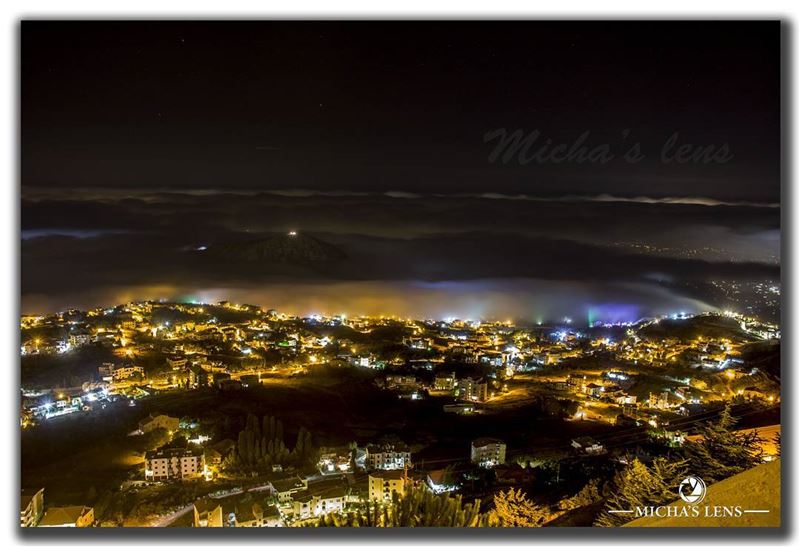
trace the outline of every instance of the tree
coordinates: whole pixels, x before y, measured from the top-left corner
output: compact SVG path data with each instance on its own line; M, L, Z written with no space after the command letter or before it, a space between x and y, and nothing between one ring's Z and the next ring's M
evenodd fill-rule
M612 527L620 526L631 519L631 513L612 513L608 511L626 511L643 506L651 506L666 505L674 501L678 496L678 488L679 480L685 471L686 465L684 461L672 462L662 458L657 458L650 469L638 459L634 459L627 467L616 474L611 483L610 494L604 506L603 511L596 521L597 526Z
M403 496L399 497L395 494L391 503L383 505L374 502L365 509L344 515L332 513L321 517L314 525L320 527L485 527L491 525L488 513L480 513L480 502L463 503L460 495L452 496L448 494L435 495L425 487L408 487Z
M175 435L172 439L167 445L170 448L188 448L188 440L185 435Z
M686 450L688 457L691 471L708 483L718 481L744 471L762 462L763 452L757 433L753 431L746 433L734 431L733 428L738 420L730 414L730 406L726 406L720 414L718 421L703 424L699 431L700 441L687 443Z
M603 496L603 492L600 479L594 478L589 481L578 493L571 497L562 500L559 504L559 509L567 511L599 502Z
M506 491L495 494L494 499L494 509L490 515L500 527L539 527L551 518L552 514L547 508L537 505L530 501L522 491L512 488Z
M316 448L313 443L311 433L303 427L300 427L298 432L296 444L292 452L292 457L301 465L306 465L316 460L318 456Z
M297 455L290 452L284 444L282 422L273 416L265 416L262 421L252 415L248 415L246 420L244 429L239 433L235 449L232 457L226 459L224 467L228 469L242 468L251 470L268 467L274 464L283 464ZM300 453L307 461L313 454L315 449L311 441L311 434L306 430L302 428L298 440L300 447Z
M357 443L352 440L348 445L350 452L350 463L352 468L355 469L356 465L358 452Z
M170 438L169 432L163 428L158 428L147 433L143 437L145 450L154 450L160 448L169 442Z

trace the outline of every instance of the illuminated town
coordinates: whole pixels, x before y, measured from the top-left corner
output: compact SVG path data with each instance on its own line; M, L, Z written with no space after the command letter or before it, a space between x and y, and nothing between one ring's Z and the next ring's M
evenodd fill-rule
M70 464L45 464L22 476L26 492L65 503L27 519L44 527L65 519L79 526L309 526L334 516L345 520L375 504L389 504L420 490L487 506L495 495L511 488L545 490L551 495L535 497L543 525L570 517L577 496L633 454L678 451L727 405L745 428L758 433L761 460L771 461L778 452L780 389L778 327L737 313L677 314L630 323L579 325L569 317L550 324L372 317L295 317L253 306L230 303L135 302L113 307L22 318L22 405L23 451L29 435L32 450L46 435L61 439Z

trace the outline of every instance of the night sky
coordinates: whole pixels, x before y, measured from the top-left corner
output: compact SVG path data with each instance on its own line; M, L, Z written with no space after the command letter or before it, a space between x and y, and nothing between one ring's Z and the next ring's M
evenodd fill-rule
M233 297L296 312L396 312L412 315L552 316L582 312L588 306L629 310L629 315L714 306L702 293L686 287L716 279L775 280L779 277L780 181L780 25L776 22L24 22L21 31L23 311L50 311L68 306L107 305L122 297ZM614 158L605 163L488 161L494 145L483 137L497 128L541 133L537 143L572 144L586 131L588 148L608 146ZM334 250L337 261L237 261L214 251L239 242L268 238L293 229ZM730 157L724 163L665 163L660 155L666 141L677 132L679 144L727 147ZM645 158L627 163L622 155L637 141Z

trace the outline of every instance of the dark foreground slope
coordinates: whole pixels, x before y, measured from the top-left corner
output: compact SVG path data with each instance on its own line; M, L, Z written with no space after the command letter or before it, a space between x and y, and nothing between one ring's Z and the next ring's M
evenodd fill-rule
M781 463L779 459L758 466L708 487L707 495L700 505L703 512L703 506L739 506L745 510L759 510L768 512L745 513L738 517L710 517L702 516L694 518L666 517L641 518L624 525L630 527L779 527L781 523ZM687 506L682 500L671 505L678 507Z

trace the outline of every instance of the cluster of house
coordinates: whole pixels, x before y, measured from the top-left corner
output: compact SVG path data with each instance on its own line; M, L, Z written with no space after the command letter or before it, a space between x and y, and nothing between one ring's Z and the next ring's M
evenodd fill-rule
M280 527L318 517L322 515L343 510L347 503L360 503L361 499L342 476L312 480L290 476L273 481L255 489L231 496L216 497L204 497L195 501L193 509L193 527Z
M116 399L116 396L110 393L106 385L102 383L86 382L81 387L71 388L62 388L50 391L23 391L21 405L21 422L23 426L27 423L31 424L43 420L83 411L89 411L99 408L104 408L110 402Z
M548 382L551 388L559 392L568 392L585 395L588 399L592 399L619 406L620 412L617 418L618 425L626 425L628 417L635 420L639 415L640 407L637 396L627 392L626 387L632 383L629 375L623 372L614 370L603 372L600 378L590 381L585 374L570 374L566 379ZM583 413L579 410L577 415L582 417Z
M89 527L95 524L94 508L87 506L54 506L44 509L44 488L36 490L22 490L20 500L20 527Z
M204 497L196 502L194 508L194 527L282 526L317 518L322 515L344 510L347 505L363 503L368 500L382 502L391 501L393 492L402 495L409 481L408 470L411 465L411 454L407 447L397 442L378 445L368 445L364 448L337 447L322 448L318 466L320 473L303 478L295 475L285 475L259 487L258 495L251 491L245 494L221 498ZM353 475L353 466L365 471L365 475Z
M627 374L619 371L607 371L602 374L600 378L594 381L589 381L586 375L580 374L571 374L564 380L550 381L551 388L557 391L568 391L583 394L590 398L618 404L619 406L637 404L637 397L627 392L624 386L628 385L630 378Z
M212 454L214 450L195 447L187 447L185 448L163 448L147 451L145 455L145 461L144 476L147 481L164 481L210 478L210 472L206 460L207 453ZM130 435L140 435L149 433L158 429L164 430L171 434L175 433L180 427L180 419L163 414L149 415L139 422L137 429L130 433ZM210 456L210 460L214 460L214 456Z
M192 525L196 527L266 527L289 526L315 519L325 514L344 511L348 507L370 502L388 503L396 496L403 496L408 486L416 480L410 474L412 464L410 450L400 442L368 445L364 447L349 446L321 448L318 466L319 473L305 477L285 473L247 492L199 499L194 503ZM202 474L198 472L204 454L187 450L172 449L167 451L154 451L148 467L153 472L148 478L163 480L167 478L196 478ZM491 438L478 438L471 444L470 461L475 465L489 468L504 465L506 458L506 446L503 441ZM436 494L451 490L455 487L443 470L435 470L418 479Z
M283 525L275 503L270 503L267 497L263 495L255 495L251 491L237 496L219 499L207 497L194 502L192 514L192 527L278 527Z
M21 346L20 351L21 356L32 355L42 355L61 354L66 353L73 349L92 343L95 339L89 332L83 329L77 330L73 327L69 333L65 338L30 338L24 341Z
M720 370L732 365L741 364L741 351L742 342L737 342L727 338L706 337L700 336L691 340L683 340L676 338L662 338L656 339L642 338L631 330L624 343L617 344L614 351L615 355L619 360L637 364L644 364L658 366L662 366L679 362L687 365Z
M489 380L479 376L473 376L457 379L455 373L441 374L435 376L433 383L426 384L419 380L416 376L408 375L388 374L381 383L384 388L397 392L399 397L413 400L421 397L421 393L426 390L449 394L464 402L479 403L487 401L490 397ZM470 407L474 410L474 404Z
M469 364L482 363L497 367L505 367L508 372L533 369L541 365L551 365L580 354L578 334L566 332L557 337L545 336L544 330L522 331L509 323L448 320L444 321L426 321L411 325L416 335L405 338L403 342L408 348L433 350L450 355L462 362Z
M114 393L116 389L151 390L213 386L223 390L238 390L260 382L257 371L232 372L212 357L223 350L222 343L246 356L259 349L276 351L288 362L341 362L369 368L383 368L387 364L354 350L347 339L337 340L343 352L334 357L322 350L334 341L315 332L312 327L322 325L343 325L366 334L376 327L399 320L363 317L356 318L290 317L253 307L221 302L213 306L249 312L238 320L222 322L205 314L206 305L149 302L138 302L112 308L82 312L74 310L49 316L27 316L22 319L22 330L56 327L66 334L59 340L71 348L92 342L107 345L128 361L127 365L104 364L97 370L107 392ZM507 378L517 371L556 364L565 359L595 352L610 353L620 360L631 363L663 364L678 361L728 371L741 361L738 343L722 338L710 338L685 341L674 339L654 340L638 336L638 330L630 329L625 338L618 341L601 338L587 340L581 330L544 328L521 329L508 323L449 320L443 321L404 321L411 334L402 340L409 349L428 351L425 360L401 362L431 370L448 355L466 363L483 363L504 368ZM451 393L461 401L444 409L448 412L468 414L492 396L492 382L486 378L472 377L457 379L452 375L438 375L431 386L421 384L414 376L389 375L384 386L397 391L398 397L414 400L423 397L423 389ZM167 363L169 370L146 377L144 368L133 363L138 353L148 349L136 345L149 338L156 338L168 348ZM632 396L606 382L588 382L580 388L592 397L610 399L621 405L635 404ZM41 339L30 335L22 352L34 353L58 346L58 342ZM743 387L741 396L756 399L774 399L780 395L760 391L756 387ZM165 313L177 312L185 318L173 323L153 319ZM68 405L52 400L60 412L72 412L82 405L73 401ZM553 384L555 389L569 389L573 386ZM657 401L661 407L668 403Z
M86 344L99 344L109 348L126 361L134 361L137 355L151 346L141 343L149 338L155 338L168 347L168 371L155 374L146 380L148 384L161 389L176 387L213 385L226 389L239 389L247 383L244 378L214 377L216 373L230 373L219 363L214 362L208 358L223 350L223 342L245 357L257 349L277 350L286 359L294 358L300 350L311 351L322 348L330 341L325 337L319 337L296 325L297 318L283 316L252 306L244 306L221 302L215 306L250 312L250 316L241 320L222 323L213 318L193 319L205 313L205 305L152 302L134 302L123 306L85 311L73 310L46 316L23 316L21 323L24 341L21 350L22 355L64 352ZM109 383L124 387L127 383L140 383L145 380L145 371L141 366L130 364L122 366L105 363L98 370L99 377ZM153 317L164 312L177 312L185 318L179 321L160 320L156 323ZM44 327L57 334L49 335L25 335L28 330L40 332Z
M603 444L596 441L592 438L587 436L583 436L572 440L571 445L577 455L589 456L606 454L607 450Z
M194 508L194 525L200 527L243 526L281 526L295 524L330 513L343 511L347 506L367 502L387 503L403 495L413 480L409 473L411 466L411 454L404 445L389 444L369 445L362 449L355 447L322 448L319 465L320 475L309 477L290 476L275 480L261 487L261 497L243 494L236 497L215 499L206 497L197 501ZM470 459L475 465L491 467L505 463L506 444L497 439L481 438L472 442ZM443 469L426 474L424 483L436 494L453 489L444 476ZM353 465L365 471L363 475L350 474ZM245 504L240 500L247 495Z
M212 306L250 313L240 319L222 323L203 314L207 305L151 302L138 302L112 308L82 312L75 310L48 316L24 316L21 323L23 331L45 327L57 327L66 334L52 340L28 335L22 349L23 354L65 350L91 343L106 344L123 356L133 357L138 350L136 345L142 336L160 339L162 344L171 343L169 364L175 374L166 373L152 380L167 385L176 375L191 374L190 385L197 386L212 383L213 372L228 372L204 365L201 358L213 355L225 342L244 357L259 349L275 351L290 360L305 352L312 363L326 361L329 357L322 349L332 342L330 338L316 334L312 327L323 325L345 325L356 331L367 333L376 327L398 321L386 318L364 317L355 318L291 317L254 307L221 302ZM679 360L704 366L724 367L738 358L739 344L724 338L710 338L685 341L674 339L651 339L639 337L636 330L630 329L624 339L615 341L604 338L592 339L587 349L585 334L575 329L545 327L522 329L508 323L449 320L443 321L423 321L405 320L404 325L413 333L402 340L409 349L430 351L429 360L450 355L466 363L483 363L506 368L508 373L556 364L566 359L598 351L611 353L618 359L629 363L664 364ZM385 364L368 355L351 352L345 339L339 343L347 350L335 358L357 366L380 368ZM177 312L185 317L180 322L154 321L154 316L163 312ZM116 379L123 380L125 374L135 375L142 372L132 368ZM479 389L477 394L465 389L469 396L481 397Z
M101 380L109 383L118 382L131 379L131 378L144 379L145 377L145 371L143 367L131 364L127 365L120 365L112 363L104 363L98 367L98 373L100 376Z
M684 404L698 402L692 398L690 385L682 385L668 390L652 393L643 401L639 401L637 396L626 391L634 382L630 374L617 370L609 370L591 380L584 374L571 374L564 380L549 381L550 387L556 391L585 395L589 399L620 407L614 423L619 426L636 426L648 423L652 424L659 417L657 411L669 410L684 414L688 413ZM585 414L580 407L575 418L583 418Z
M411 475L411 452L402 443L384 443L376 445L322 448L319 461L319 473L303 477L282 471L273 479L247 491L200 498L195 500L188 524L195 527L275 527L290 526L316 519L325 514L342 512L367 502L384 504L404 495L410 484L423 484L435 494L456 490L458 486L453 472L447 468L430 470L423 475ZM210 453L178 448L157 450L147 453L146 479L157 481L195 479L202 476L207 457L214 458ZM20 520L21 526L92 526L94 522L93 508L83 506L51 507L44 511L44 491L22 491ZM517 466L506 466L507 447L505 442L497 438L481 437L470 442L469 462L473 465L497 470L498 484L517 484L526 481L525 470ZM607 453L604 446L588 437L573 439L571 443L576 455L593 456ZM142 422L139 427L144 430L157 424L171 426L168 417L152 417ZM222 455L216 451L216 459Z
M699 337L694 340L683 341L676 338L655 339L638 336L635 328L628 329L625 339L596 338L589 340L589 347L585 347L586 337L580 330L571 329L568 324L562 329L531 329L526 332L501 323L480 323L457 321L426 322L423 329L415 325L417 335L403 339L407 347L415 349L432 349L457 355L466 363L486 363L511 370L523 370L557 364L567 359L598 352L609 353L621 361L636 364L664 365L680 361L686 364L707 367L723 368L738 361L741 343L719 337ZM778 338L780 334L776 326L762 324L739 316L744 331L762 335L765 339ZM689 319L689 315L680 315L672 318ZM649 324L645 322L638 325L643 328ZM654 319L649 323L657 323L660 319Z

